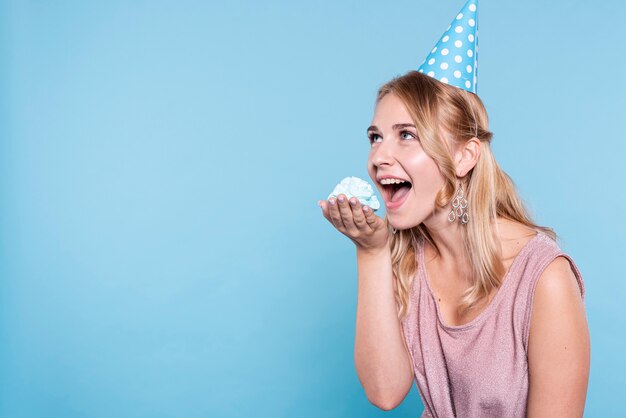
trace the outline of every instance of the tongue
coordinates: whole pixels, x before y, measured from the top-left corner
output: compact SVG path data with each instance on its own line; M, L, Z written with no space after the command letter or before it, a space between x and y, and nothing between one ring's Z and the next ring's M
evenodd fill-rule
M395 202L401 200L409 191L411 187L409 186L402 186L396 190L391 196L391 202Z

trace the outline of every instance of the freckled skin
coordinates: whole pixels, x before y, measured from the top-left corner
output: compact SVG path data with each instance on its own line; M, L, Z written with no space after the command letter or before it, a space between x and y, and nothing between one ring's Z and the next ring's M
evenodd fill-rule
M372 144L368 159L368 173L382 195L382 190L375 180L377 175L388 174L407 179L413 184L406 201L400 208L393 210L387 210L390 223L395 229L407 229L418 225L423 222L428 225L445 225L447 221L447 213L439 211L433 215L435 196L444 184L444 178L435 162L422 148L415 128L409 127L402 129L411 132L401 134L401 130L393 130L392 125L406 123L414 124L406 108L400 99L396 95L389 93L376 106L374 116L371 124L377 126L379 131Z

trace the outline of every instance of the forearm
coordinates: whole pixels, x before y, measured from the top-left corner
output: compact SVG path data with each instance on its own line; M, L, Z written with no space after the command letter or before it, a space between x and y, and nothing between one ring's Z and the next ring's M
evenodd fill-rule
M392 404L401 400L410 388L412 381L412 372L409 358L404 344L394 296L393 275L389 248L373 253L367 253L357 248L358 294L356 324L355 349L354 353L356 371L370 401L378 406Z

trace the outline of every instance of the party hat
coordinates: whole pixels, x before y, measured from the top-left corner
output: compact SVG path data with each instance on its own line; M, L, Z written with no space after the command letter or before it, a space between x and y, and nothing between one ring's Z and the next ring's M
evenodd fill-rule
M418 71L426 74L440 81L476 94L477 90L477 63L478 41L478 0L468 0L453 20L435 46L420 67Z

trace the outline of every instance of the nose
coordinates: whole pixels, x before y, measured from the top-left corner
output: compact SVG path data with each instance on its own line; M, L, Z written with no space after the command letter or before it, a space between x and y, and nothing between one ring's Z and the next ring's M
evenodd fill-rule
M372 162L375 167L379 167L382 165L389 165L393 160L393 145L392 141L384 141L384 140L376 144L375 148L372 152L371 159Z

